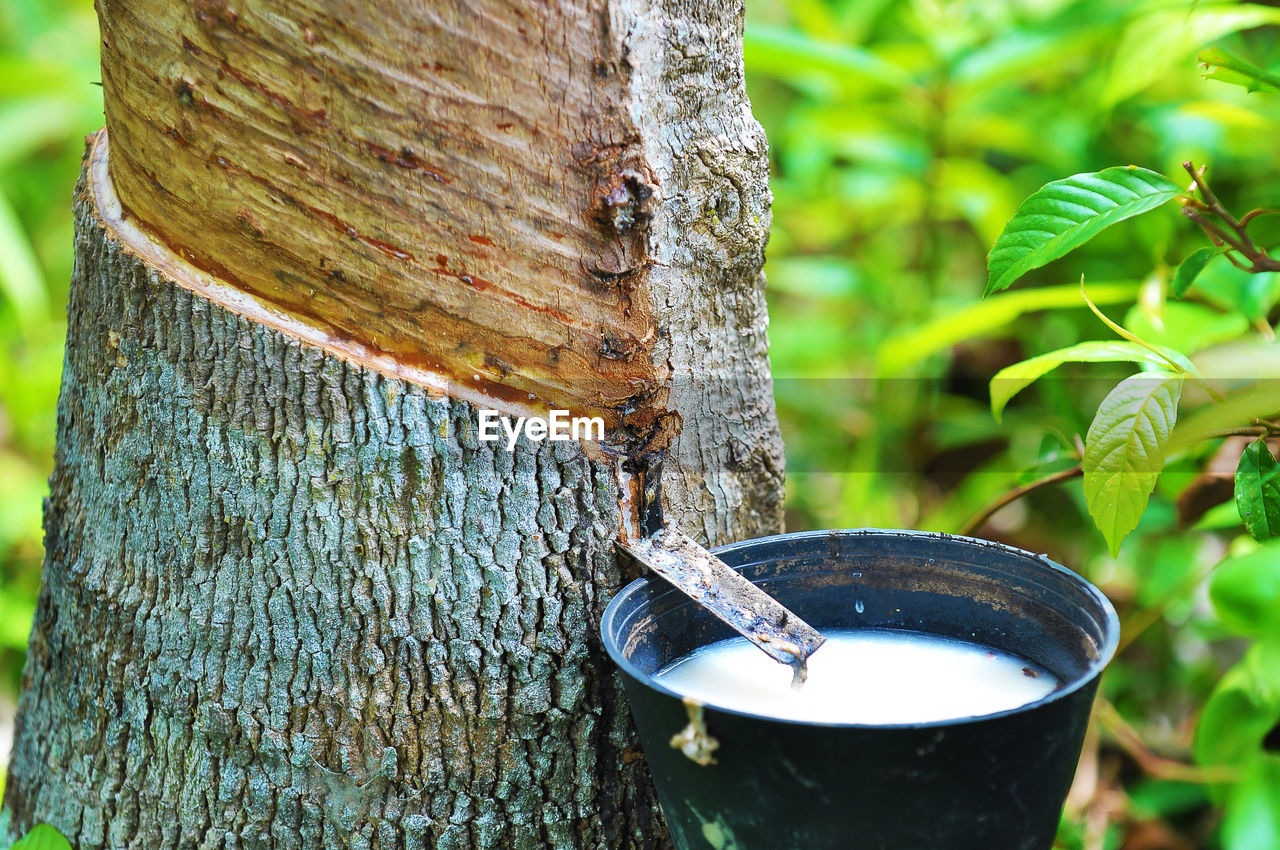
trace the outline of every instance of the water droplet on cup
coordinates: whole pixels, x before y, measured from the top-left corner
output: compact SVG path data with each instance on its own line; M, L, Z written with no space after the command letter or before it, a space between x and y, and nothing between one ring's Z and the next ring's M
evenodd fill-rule
M860 614L864 612L865 606L863 600L860 599L855 602L855 608L856 612Z

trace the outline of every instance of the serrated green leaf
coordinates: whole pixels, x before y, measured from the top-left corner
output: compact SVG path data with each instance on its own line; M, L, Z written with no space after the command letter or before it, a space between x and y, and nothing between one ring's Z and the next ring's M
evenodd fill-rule
M1256 636L1272 633L1280 634L1280 546L1272 544L1243 555L1227 558L1216 567L1209 584L1210 598L1222 623L1233 631L1242 634Z
M1242 453L1235 473L1234 490L1238 510L1247 530L1254 539L1264 541L1280 535L1280 470L1264 439L1259 439L1247 445Z
M1174 275L1171 286L1172 291L1176 298L1181 299L1210 260L1222 251L1217 248L1201 248L1189 255L1178 267Z
M1280 91L1280 74L1261 67L1238 55L1220 47L1213 47L1200 52L1197 59L1206 69L1205 78L1227 83L1239 85L1251 92L1264 90Z
M11 846L10 850L71 850L71 846L66 838L55 828L46 824L41 824L34 827L21 839Z
M1122 381L1102 402L1086 436L1083 460L1083 485L1087 508L1114 555L1126 535L1136 527L1158 478L1163 462L1165 446L1175 424L1183 379L1180 375L1152 372L1135 375Z
M1062 364L1069 362L1130 362L1169 365L1155 352L1135 342L1118 341L1089 341L1037 356L1004 368L993 377L990 383L991 406L993 415L1000 422L1003 409L1010 399L1023 389ZM1180 353L1171 349L1160 349L1160 353L1182 366L1189 372L1194 371L1192 364Z
M1237 31L1280 22L1280 10L1257 4L1185 4L1151 11L1135 18L1125 29L1116 48L1101 97L1104 104L1113 105L1141 91L1157 81L1207 43Z
M1023 202L996 241L988 257L988 280L984 296L1007 288L1025 273L1061 257L1084 244L1109 226L1148 211L1182 194L1182 190L1174 183L1156 172L1134 166L1122 166L1091 173L1082 173L1047 184Z

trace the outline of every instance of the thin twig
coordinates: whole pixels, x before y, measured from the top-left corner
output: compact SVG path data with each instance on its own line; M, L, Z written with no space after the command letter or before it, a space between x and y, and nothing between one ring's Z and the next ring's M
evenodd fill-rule
M1273 423L1261 423L1250 426L1244 426L1235 428L1223 429L1209 432L1203 435L1202 439L1208 440L1212 439L1234 437L1252 437L1271 436L1280 431Z
M1271 257L1267 252L1258 248L1248 233L1247 225L1253 218L1276 210L1254 210L1238 219L1222 204L1204 178L1205 168L1196 169L1190 161L1185 161L1182 166L1191 175L1193 182L1192 190L1200 193L1200 199L1191 194L1183 199L1182 214L1200 226L1215 246L1227 246L1237 252L1248 261L1246 265L1226 251L1227 259L1238 268L1254 273L1269 271L1280 271L1280 262ZM1213 216L1225 223L1231 233L1217 226L1206 216Z
M1190 161L1184 161L1183 166L1190 174L1194 183L1210 210L1220 217L1234 230L1238 232L1242 232L1242 223L1233 216L1219 200L1204 179L1205 167L1196 169Z
M1246 257L1252 259L1251 251L1241 240L1228 234L1208 220L1195 208L1189 205L1182 208L1183 215L1199 225L1217 246L1226 245L1237 251ZM1255 248L1252 253L1257 253Z
M1234 257L1229 250L1222 253L1232 265L1236 268L1249 273L1253 273L1253 269L1251 265L1243 263Z
M1104 314L1088 296L1085 286L1085 280L1082 273L1080 283L1080 294L1090 311L1111 330L1123 338L1152 352L1170 366L1176 374L1187 374L1186 368L1181 364L1173 360L1162 351L1116 323Z
M1004 507L1036 490L1062 482L1082 475L1082 466L1078 464L1072 468L1051 474L1006 492L983 508L960 529L960 534L966 536L971 535L977 531L996 513Z
M972 535L982 528L985 523L1000 510L1013 502L1039 489L1063 482L1082 475L1083 471L1082 465L1078 464L1070 468L1054 473L1007 491L989 503L964 524L958 533L964 536ZM1204 434L1204 440L1237 436L1250 437L1272 436L1280 433L1280 425L1263 420L1255 420L1255 425L1214 431ZM1125 646L1139 633L1145 630L1145 625L1123 642ZM1084 447L1080 446L1081 454Z
M1141 736L1120 714L1113 704L1104 698L1099 698L1096 705L1096 716L1103 727L1120 747L1145 773L1154 778L1200 784L1231 782L1239 779L1240 771L1232 766L1198 766L1166 758L1155 753L1146 745Z
M1171 367L1175 374L1187 376L1199 383L1212 398L1219 402L1225 402L1225 396L1211 385L1194 367L1189 372L1186 367L1172 359L1162 351L1116 323L1104 314L1088 296L1082 274L1080 287L1081 297L1094 315L1108 327L1123 338L1148 350L1155 354ZM1079 456L1083 456L1082 450Z
M1264 215L1275 214L1280 213L1279 209L1260 208L1252 210L1241 217L1240 222L1241 226L1247 226L1247 224L1255 218Z

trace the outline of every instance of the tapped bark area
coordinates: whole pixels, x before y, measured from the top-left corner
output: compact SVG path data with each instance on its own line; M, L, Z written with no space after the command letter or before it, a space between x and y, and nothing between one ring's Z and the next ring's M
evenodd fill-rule
M645 272L647 205L656 188L637 146L624 34L612 30L614 2L563 0L552 3L429 3L322 0L235 2L231 0L101 0L106 124L113 140L112 179L127 211L188 261L340 341L353 339L451 382L464 391L515 404L531 398L620 418L619 409L645 407L661 379L648 355L654 339Z
M478 408L606 414L614 454L662 449L666 516L707 545L780 531L782 462L769 378L761 264L769 224L766 143L746 104L741 67L741 7L675 0L445 3L225 0L100 0L108 130L94 139L77 199L76 256L55 468L46 513L47 555L4 804L16 831L49 821L81 847L230 847L636 850L669 846L620 690L596 634L603 606L628 577L613 551L621 520L614 457L571 444L522 442L514 451L475 439Z
M237 294L231 308L247 302L342 356L464 399L520 414L556 407L606 418L612 441L631 453L675 439L665 487L674 505L693 514L693 532L711 541L779 528L782 458L769 378L762 267L770 220L766 139L746 100L741 53L742 5L683 0L557 0L551 4L320 0L197 0L101 0L104 88L112 180L128 222Z

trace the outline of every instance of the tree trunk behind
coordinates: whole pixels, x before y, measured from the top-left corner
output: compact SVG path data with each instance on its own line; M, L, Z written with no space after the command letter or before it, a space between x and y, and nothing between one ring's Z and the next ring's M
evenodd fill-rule
M616 112L634 129L606 169L627 191L603 210L639 221L600 236L598 168L563 150L568 176L521 177L535 208L586 169L590 178L550 222L551 204L527 222L468 221L515 167L482 145L467 148L476 176L444 206L443 184L378 154L450 163L449 137L373 151L357 205L376 195L359 228L333 229L327 191L361 181L297 151L341 146L336 120L305 127L303 97L266 90L280 80L227 64L236 43L277 44L246 33L255 11L202 1L176 15L211 41L174 49L197 65L220 48L211 77L160 56L130 54L131 83L110 56L127 38L120 22L139 7L103 0L108 130L93 140L76 196L76 252L52 494L46 506L46 561L4 802L16 833L48 821L83 848L658 848L668 843L616 679L596 637L602 607L629 576L613 552L622 517L616 459L670 441L664 471L667 517L710 544L779 530L781 457L769 386L760 264L768 220L764 139L745 108L740 61L741 11L690 3L603 2L587 10L490 3L523 19L584 24L605 66L585 64L567 75L604 79L620 100L575 118L585 133ZM592 408L585 385L612 424L607 446L522 441L513 452L476 438L480 406L523 412L523 406ZM235 122L228 101L254 97L296 115L278 135L296 147L267 163L254 137L203 139ZM483 290L416 262L444 245L451 256L493 248L491 287ZM393 246L368 227L417 203L434 212L431 226ZM352 98L395 116L434 105L388 104L405 75L371 62L386 89ZM601 251L626 264L626 283L600 295ZM302 161L334 182L282 187ZM564 288L574 274L599 297L578 307ZM311 212L273 231L270 216L288 218L300 197ZM349 275L323 273L325 251L341 256ZM329 29L300 27L300 44L323 44ZM544 34L544 64L571 63ZM144 104L148 80L175 104ZM587 339L611 355L574 359ZM560 226L568 237L554 246L535 234ZM328 116L348 90L332 83ZM415 332L435 359L415 358Z

